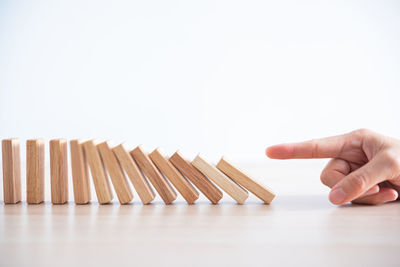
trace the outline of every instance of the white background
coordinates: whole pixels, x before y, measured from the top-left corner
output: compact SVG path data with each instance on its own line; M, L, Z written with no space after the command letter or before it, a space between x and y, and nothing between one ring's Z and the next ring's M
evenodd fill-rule
M214 162L223 154L238 161L274 164L264 156L265 147L275 143L297 141L341 133L362 127L370 128L388 135L400 136L400 5L397 1L105 1L0 1L0 138L20 137L23 143L26 138L98 138L126 141L132 146L143 144L149 151L160 145L170 154L179 149L190 158L202 151Z

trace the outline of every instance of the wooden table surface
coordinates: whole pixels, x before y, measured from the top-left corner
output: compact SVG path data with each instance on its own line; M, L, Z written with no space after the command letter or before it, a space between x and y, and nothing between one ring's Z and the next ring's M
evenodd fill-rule
M271 205L265 205L252 196L244 205L238 205L226 195L220 205L212 205L203 198L190 207L180 198L174 205L165 206L159 199L152 204L145 206L141 205L137 197L133 204L120 206L117 202L101 206L96 203L78 206L71 202L66 205L52 205L48 202L38 205L28 205L24 203L13 205L0 204L0 266L76 266L80 264L87 266L133 265L138 266L207 266L211 265L226 266L285 266L294 265L319 266L400 266L400 202L377 206L346 205L338 208L328 202L326 192L301 194L289 193L279 194Z

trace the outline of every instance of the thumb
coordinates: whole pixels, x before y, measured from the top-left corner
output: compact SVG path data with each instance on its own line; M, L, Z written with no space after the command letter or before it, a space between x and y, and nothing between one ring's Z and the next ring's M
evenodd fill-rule
M379 183L392 178L398 167L392 160L388 160L388 156L385 154L378 154L376 157L362 167L356 170L349 174L336 184L332 189L329 195L330 201L334 204L344 204L357 198L363 194L375 185Z

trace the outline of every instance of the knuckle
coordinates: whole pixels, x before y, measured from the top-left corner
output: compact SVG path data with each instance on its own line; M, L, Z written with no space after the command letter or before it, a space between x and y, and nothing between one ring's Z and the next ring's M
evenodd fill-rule
M362 191L366 187L367 181L368 180L366 175L363 173L355 173L352 177L348 182L350 188L354 191Z
M370 130L366 128L362 128L358 129L352 132L354 135L362 137L369 136L373 134L374 133Z
M314 158L318 156L319 152L319 144L317 140L316 139L312 139L314 140L311 140L311 144L312 148L311 153L312 154L311 157Z
M322 172L320 176L320 180L322 183L323 184L326 186L329 186L328 179L328 177L326 172L325 170L323 171Z

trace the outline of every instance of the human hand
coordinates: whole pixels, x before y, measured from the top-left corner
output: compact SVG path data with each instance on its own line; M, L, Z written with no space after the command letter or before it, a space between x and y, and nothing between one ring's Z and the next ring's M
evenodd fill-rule
M266 153L267 156L274 159L297 159L320 158L332 158L324 169L321 174L321 182L331 188L329 196L330 201L334 204L344 204L350 201L361 204L381 204L398 199L400 190L400 140L385 136L366 129L361 129L343 135L311 140L306 142L275 145L267 148Z

